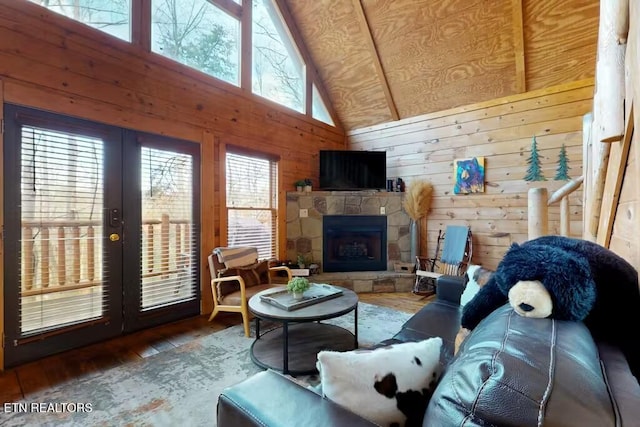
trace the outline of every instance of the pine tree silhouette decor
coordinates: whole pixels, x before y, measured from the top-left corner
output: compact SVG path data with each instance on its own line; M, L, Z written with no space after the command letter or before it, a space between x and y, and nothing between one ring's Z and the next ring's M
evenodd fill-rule
M527 161L529 165L527 172L524 178L525 181L546 181L546 179L543 175L541 168L539 156L537 148L537 143L534 135L532 142L531 149L531 154Z
M568 174L568 170L571 169L568 165L568 160L564 143L560 150L558 160L558 166L556 170L556 174L553 180L560 180L567 181L571 179Z

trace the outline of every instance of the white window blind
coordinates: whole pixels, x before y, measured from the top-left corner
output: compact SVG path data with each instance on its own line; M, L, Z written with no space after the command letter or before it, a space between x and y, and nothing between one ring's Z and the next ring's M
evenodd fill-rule
M192 300L197 297L198 281L195 272L196 263L195 252L197 237L194 231L193 198L193 159L191 155L164 150L142 147L141 156L142 207L141 275L142 279L141 294L141 309L146 310L182 301Z
M226 200L228 223L228 246L232 247L243 246L250 246L258 248L260 259L271 259L276 257L277 205L277 162L268 159L235 153L227 153L226 160Z
M27 126L22 126L21 131L21 241L20 310L20 331L23 336L60 328L103 317L109 292L102 279L108 274L108 266L103 265L102 224L103 190L103 141L97 138Z

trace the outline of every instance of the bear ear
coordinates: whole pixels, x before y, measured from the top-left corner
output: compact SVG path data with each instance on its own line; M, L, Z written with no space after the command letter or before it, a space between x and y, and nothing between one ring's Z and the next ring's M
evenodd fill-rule
M510 246L510 249L515 249L520 247L521 246L517 243L513 242Z

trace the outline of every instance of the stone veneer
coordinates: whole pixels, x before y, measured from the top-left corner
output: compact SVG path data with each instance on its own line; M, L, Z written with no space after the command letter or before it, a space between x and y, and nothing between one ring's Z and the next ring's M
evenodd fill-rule
M309 263L316 263L321 265L323 257L322 226L322 216L327 215L380 215L381 207L384 207L387 218L387 271L393 271L395 262L409 262L410 254L409 223L410 219L402 207L403 193L368 191L315 191L311 192L287 192L286 232L287 238L287 258L296 261L298 254L302 254ZM307 209L308 217L300 217L300 209ZM349 275L348 271L342 275Z

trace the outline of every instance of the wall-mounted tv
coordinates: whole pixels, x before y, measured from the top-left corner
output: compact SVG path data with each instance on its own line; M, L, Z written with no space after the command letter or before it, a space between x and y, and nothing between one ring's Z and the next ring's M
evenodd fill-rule
M321 150L319 154L320 166L320 173L319 186L321 190L358 190L371 189L382 190L386 189L386 152L382 151L356 151L334 150Z

